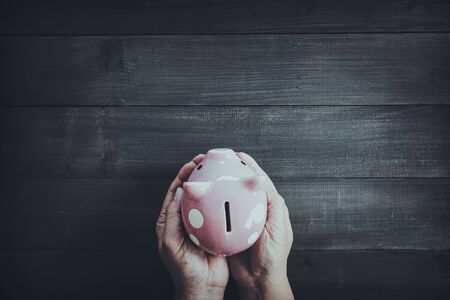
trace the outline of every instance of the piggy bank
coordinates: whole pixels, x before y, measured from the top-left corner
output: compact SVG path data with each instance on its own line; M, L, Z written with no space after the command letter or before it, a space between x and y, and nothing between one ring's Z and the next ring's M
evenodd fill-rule
M181 197L181 211L183 223L187 233L194 244L214 255L228 256L245 250L257 241L265 225L267 210L265 187L267 175L258 175L244 162L238 156L233 150L224 148L209 150L202 161L191 174L187 181L183 185L183 193Z

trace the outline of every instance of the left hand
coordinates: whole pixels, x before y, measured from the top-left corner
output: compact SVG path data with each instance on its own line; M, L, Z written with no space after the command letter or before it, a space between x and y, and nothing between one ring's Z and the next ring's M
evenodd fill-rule
M199 154L191 161L183 166L169 188L162 206L160 214L156 225L159 253L164 263L170 274L176 289L176 298L181 299L222 299L229 276L227 261L224 257L210 255L192 243L185 233L182 222L180 201L183 192L182 185L188 178L191 173L204 158L204 154Z

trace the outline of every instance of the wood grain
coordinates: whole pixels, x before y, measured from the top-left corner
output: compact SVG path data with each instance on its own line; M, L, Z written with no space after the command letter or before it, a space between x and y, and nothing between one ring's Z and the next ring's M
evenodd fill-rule
M79 37L0 38L0 105L171 105L350 105L417 104L450 104L450 33L435 34L426 33L422 34L355 34L285 35L169 36Z
M450 2L437 0L283 1L172 0L168 1L1 1L0 7L0 299L172 299L173 287L158 255L154 227L166 189L181 165L198 153L217 147L229 147L252 154L269 174L288 204L295 240L289 259L288 275L297 299L450 299ZM237 299L236 284L230 283L225 299Z
M302 250L351 249L450 249L450 179L333 179L275 178L274 182L288 205L294 233L293 248ZM0 186L0 238L3 242L0 246L2 250L21 249L93 250L149 248L156 247L154 228L163 198L170 182L126 179L40 179L36 180L2 180Z
M293 177L449 177L450 167L449 154L450 144L450 106L324 106L271 107L259 106L178 106L174 107L81 107L77 108L55 107L4 108L0 112L0 176L4 178L142 178L165 179L172 178L182 164L198 154L212 148L225 147L250 153L257 159L271 176L288 178Z
M124 251L110 251L93 252L75 251L24 251L0 252L0 294L6 298L31 298L39 295L47 299L57 299L68 297L80 299L97 299L101 296L110 299L132 298L137 299L171 299L173 291L168 275L158 260L156 251L144 249L135 249ZM450 294L450 253L446 251L331 251L292 251L289 260L288 274L295 296L299 299L432 299L447 299ZM229 295L236 295L235 291L228 291Z
M81 1L23 1L4 1L0 7L0 34L7 35L16 34L39 35L96 34L206 34L229 33L306 33L329 32L399 32L446 31L450 30L449 14L450 6L446 1L407 0L353 1L349 0L339 1L326 0L306 1L237 1L215 0L128 1L97 1L93 2Z

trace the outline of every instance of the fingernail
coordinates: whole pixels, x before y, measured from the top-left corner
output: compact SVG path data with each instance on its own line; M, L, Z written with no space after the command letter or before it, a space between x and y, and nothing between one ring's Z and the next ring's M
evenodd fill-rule
M176 201L179 201L181 198L182 192L182 188L180 187L179 186L176 190L174 197L175 202Z

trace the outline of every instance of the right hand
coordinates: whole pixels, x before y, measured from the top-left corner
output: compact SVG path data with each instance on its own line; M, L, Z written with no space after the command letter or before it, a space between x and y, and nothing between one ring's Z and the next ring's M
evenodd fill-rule
M267 220L261 236L254 245L244 252L228 257L229 266L232 275L238 285L241 298L246 299L294 299L287 275L287 260L293 241L293 235L292 228L289 217L289 213L283 197L279 195L275 187L268 176L266 181L267 209ZM247 165L255 171L257 175L267 175L259 166L253 158L247 154L240 152L238 155Z

